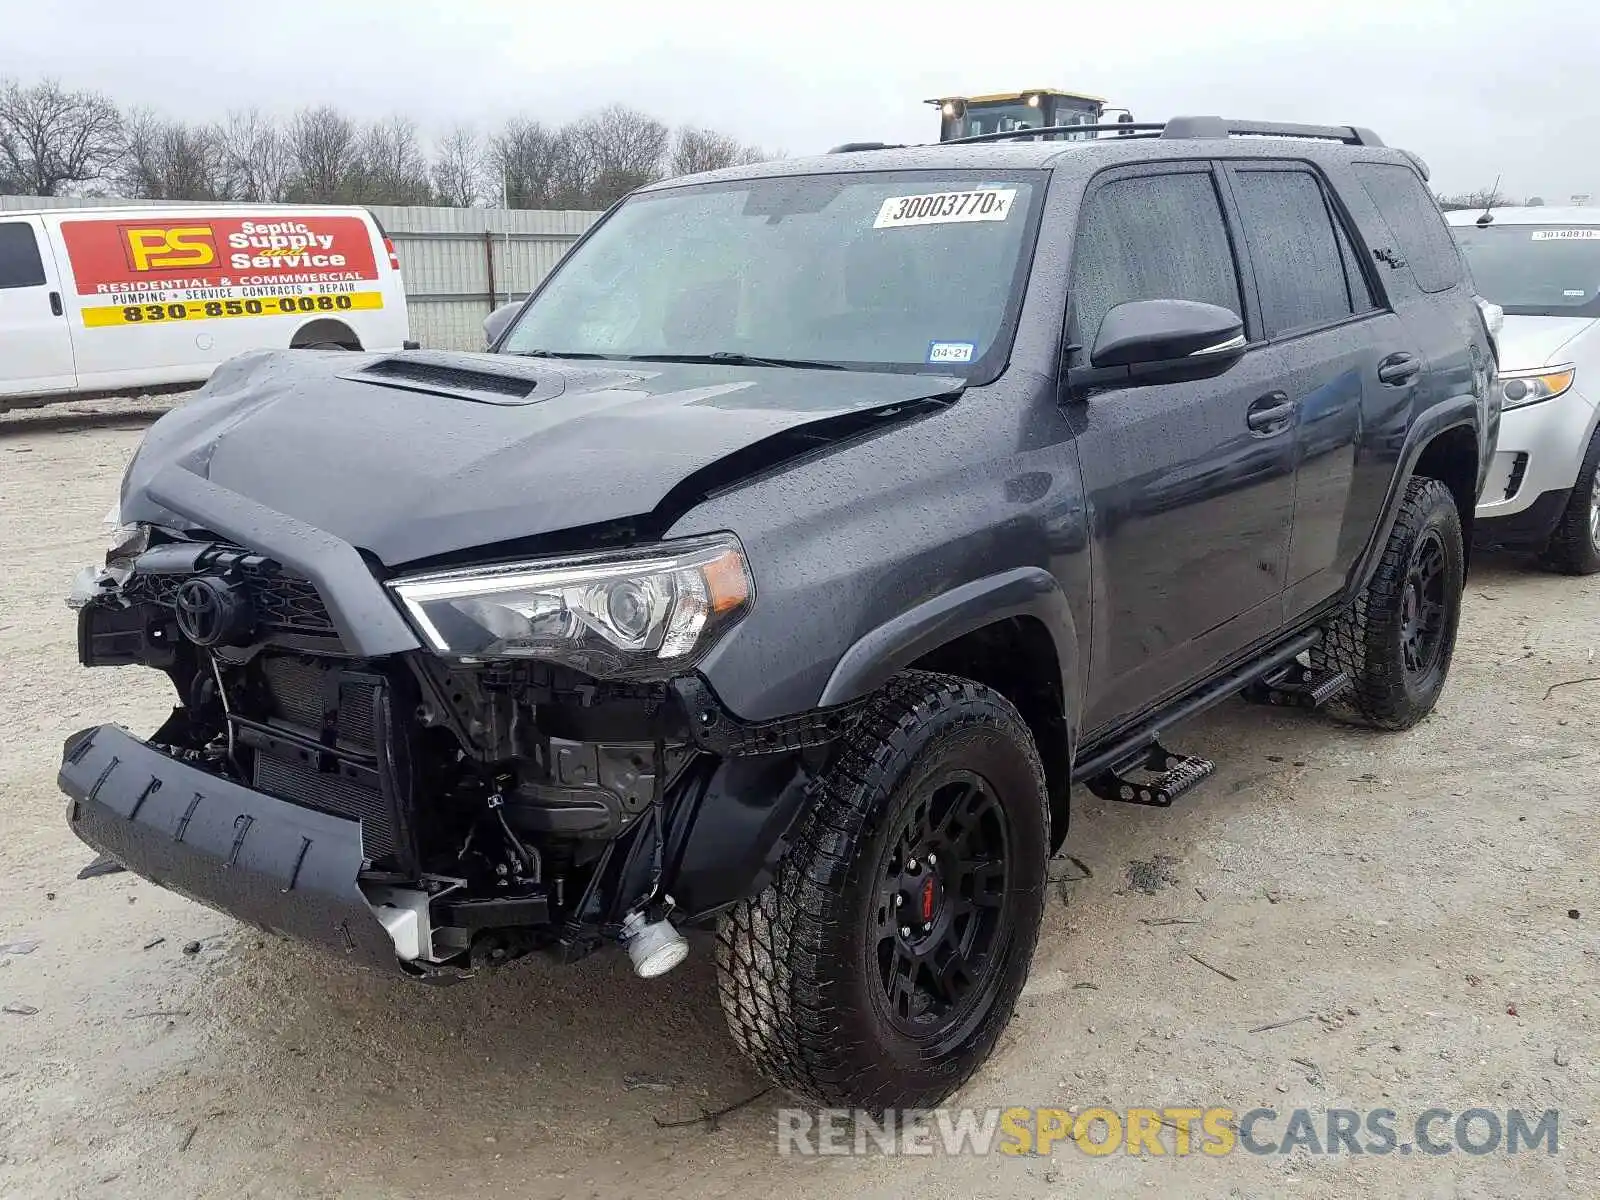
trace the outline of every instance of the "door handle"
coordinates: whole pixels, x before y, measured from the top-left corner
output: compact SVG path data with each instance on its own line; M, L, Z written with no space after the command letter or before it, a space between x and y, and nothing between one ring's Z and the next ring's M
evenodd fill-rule
M1288 428L1296 412L1296 405L1284 392L1273 392L1256 400L1247 411L1247 425L1253 433L1263 436L1274 434Z
M1420 358L1415 355L1401 352L1388 356L1378 366L1378 377L1382 383L1392 386L1398 386L1410 381L1420 373L1422 366Z
M64 310L60 293L52 290L49 294L49 301L51 310L53 315L59 317L63 315Z

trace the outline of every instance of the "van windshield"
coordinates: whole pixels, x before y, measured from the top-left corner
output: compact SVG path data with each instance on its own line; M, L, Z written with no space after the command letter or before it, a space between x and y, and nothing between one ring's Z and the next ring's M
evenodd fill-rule
M1457 226L1452 229L1465 254L1477 292L1512 315L1600 317L1600 226L1591 227L1508 225Z
M992 378L1005 362L1023 288L1043 178L1035 172L970 173L942 171L791 176L687 186L633 196L591 232L544 284L499 347L503 353L631 359L758 358L784 365L821 364L863 370L925 372Z

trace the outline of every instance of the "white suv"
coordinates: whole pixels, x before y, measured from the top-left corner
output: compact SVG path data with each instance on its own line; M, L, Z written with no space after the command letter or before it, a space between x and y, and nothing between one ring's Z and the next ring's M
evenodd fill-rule
M1451 212L1447 218L1466 258L1477 292L1504 311L1503 325L1497 337L1503 406L1497 453L1476 510L1475 539L1483 544L1540 550L1552 566L1577 575L1600 571L1600 302L1600 208L1533 207Z

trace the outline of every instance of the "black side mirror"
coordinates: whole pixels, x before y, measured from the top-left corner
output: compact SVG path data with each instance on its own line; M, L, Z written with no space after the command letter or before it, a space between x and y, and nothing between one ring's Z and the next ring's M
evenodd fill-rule
M488 346L493 347L510 324L522 306L522 301L512 301L497 308L483 320L483 328Z
M1175 366L1175 360L1193 360L1198 364L1238 358L1245 348L1242 320L1234 311L1215 305L1183 300L1159 299L1124 302L1112 308L1103 319L1089 359L1093 368L1138 367L1158 364Z

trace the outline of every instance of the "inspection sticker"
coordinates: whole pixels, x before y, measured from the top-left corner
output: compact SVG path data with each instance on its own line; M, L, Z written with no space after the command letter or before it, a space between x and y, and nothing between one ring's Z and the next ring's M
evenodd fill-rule
M888 228L945 223L1007 220L1016 194L1016 188L981 188L965 191L956 191L887 198L880 206L873 228Z
M929 347L926 361L930 364L949 363L969 364L973 359L976 347L974 343L966 342L932 342Z
M1600 228L1590 227L1588 228L1546 229L1533 231L1530 240L1537 241L1594 240L1600 240Z

